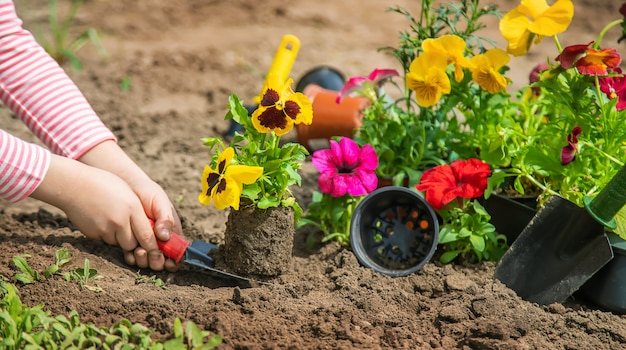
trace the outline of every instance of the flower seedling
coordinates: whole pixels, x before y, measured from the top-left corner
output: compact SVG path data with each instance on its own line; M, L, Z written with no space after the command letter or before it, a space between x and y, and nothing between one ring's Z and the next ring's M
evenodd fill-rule
M281 206L294 208L296 222L301 218L302 210L291 191L289 186L301 184L301 177L298 172L308 152L302 145L290 142L281 144L281 136L293 129L294 125L299 123L310 124L312 120L312 105L306 96L301 93L293 91L291 87L292 79L283 81L275 76L268 76L262 92L259 107L249 116L247 110L236 95L229 96L229 111L226 116L227 120L233 120L244 127L244 133L237 132L227 147L221 138L203 138L203 142L213 153L211 165L206 165L202 178L202 191L198 198L201 203L207 205L213 202L218 209L232 208L237 210L242 199L262 209Z
M491 172L488 164L477 159L459 160L433 168L425 172L415 189L425 192L425 198L442 218L439 235L439 244L444 245L445 251L440 258L441 262L446 263L450 262L459 256L475 261L490 260L495 261L499 260L506 250L506 236L497 233L495 227L488 221L492 218L483 207L475 198L483 196L487 186L487 180Z
M302 226L310 224L320 229L324 235L323 242L334 240L346 246L350 241L350 223L354 209L365 196L377 188L378 179L375 173L378 163L376 153L370 145L364 145L361 149L353 140L344 137L338 141L330 140L330 149L319 150L313 153L312 163L319 171L318 183L321 193L315 190L312 195L312 201L308 207L308 211L298 225Z
M66 281L74 281L78 283L81 289L85 288L92 291L97 292L101 292L102 288L91 284L91 282L102 278L102 276L98 275L98 271L90 267L89 259L85 259L83 268L78 268L64 274Z
M15 278L22 283L27 284L40 280L40 276L46 278L54 274L58 273L59 269L70 261L70 254L68 250L64 249L60 249L55 252L55 263L47 267L41 274L37 271L32 269L27 262L26 259L30 257L29 253L21 256L17 256L13 257L13 261L16 266L21 272L15 275Z
M370 98L373 104L364 111L364 121L355 138L359 144L372 144L379 157L378 175L392 177L398 186L407 177L413 185L427 169L461 159L480 159L489 165L491 171L484 197L503 192L516 196L531 195L537 196L537 207L541 207L550 196L558 195L582 207L584 196L596 196L622 165L626 147L626 88L624 75L620 67L622 60L616 48L603 46L602 39L611 28L620 28L623 40L626 26L624 17L608 23L594 40L563 45L557 35L565 32L574 19L574 3L570 0L558 0L549 4L544 0L523 1L507 13L501 14L496 6L479 6L479 0L460 0L433 6L433 1L423 1L420 16L411 16L405 9L393 9L412 21L411 29L401 34L398 48L384 48L398 59L404 70L404 85L400 90L401 98L394 101L374 79L360 79L361 87L377 92L366 94L352 86L347 90ZM517 89L508 76L510 57L525 55L547 36L555 43L555 53L538 63L526 82L517 82ZM494 15L500 18L499 29L507 44L501 49L493 41L476 36L476 31L483 27L481 17ZM616 216L618 223L617 233L626 237L626 212ZM622 6L620 14L624 16L626 6ZM393 82L391 74L385 81Z

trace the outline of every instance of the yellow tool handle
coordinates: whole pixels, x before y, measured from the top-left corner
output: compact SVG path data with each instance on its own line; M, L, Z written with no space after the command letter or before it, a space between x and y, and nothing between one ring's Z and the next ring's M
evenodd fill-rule
M297 56L300 46L300 41L296 36L289 34L283 36L279 46L274 56L273 61L267 74L264 86L267 84L267 79L271 74L278 76L283 82L287 80ZM255 97L254 102L258 104L260 101L261 90L259 96Z

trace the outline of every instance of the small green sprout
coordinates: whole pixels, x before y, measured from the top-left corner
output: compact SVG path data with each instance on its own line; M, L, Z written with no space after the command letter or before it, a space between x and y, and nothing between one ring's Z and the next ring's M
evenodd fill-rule
M136 283L136 284L143 283L147 283L152 284L163 289L167 289L167 287L163 281L159 278L158 278L154 275L150 277L145 276L138 274L137 275L135 279Z
M91 27L80 34L74 39L70 39L70 33L76 17L76 13L82 4L84 0L72 0L68 14L64 19L59 18L58 5L58 0L48 0L48 21L49 29L44 31L50 35L38 35L35 37L49 55L59 63L63 63L68 61L74 70L79 71L83 68L82 64L75 53L90 42L94 44L101 58L107 58L108 55L102 44L97 31Z
M90 268L90 264L88 259L85 259L84 263L84 267L73 270L64 274L66 281L74 281L78 283L81 289L85 288L92 291L97 292L103 292L102 288L96 286L91 284L91 281L95 281L102 278L102 276L98 275L98 271L96 269Z

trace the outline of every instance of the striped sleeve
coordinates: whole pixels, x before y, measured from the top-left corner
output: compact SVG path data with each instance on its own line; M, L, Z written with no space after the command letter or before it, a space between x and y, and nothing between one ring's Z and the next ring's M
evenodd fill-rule
M23 141L0 129L0 155L2 158L0 165L0 197L5 200L11 202L16 202L26 197L31 194L42 180L49 166L51 156L49 150L37 145Z
M91 148L106 140L115 140L114 135L101 121L91 107L84 96L59 65L46 53L29 32L22 28L22 21L17 17L12 0L0 0L0 101L19 117L22 122L54 153L74 159L78 158ZM40 150L35 152L30 145L16 145L24 141L11 137L6 137L6 132L2 141L7 143L6 147L0 149L3 165L14 170L0 173L0 197L7 198L17 201L29 195L38 185L47 167L46 162L32 164L34 159L43 159ZM24 153L7 153L20 148ZM18 192L23 194L14 196L5 194Z

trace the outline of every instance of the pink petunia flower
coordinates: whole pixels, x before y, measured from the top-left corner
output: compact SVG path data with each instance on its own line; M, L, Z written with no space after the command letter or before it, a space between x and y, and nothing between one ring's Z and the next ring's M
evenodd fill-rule
M583 129L579 126L575 126L567 137L568 145L562 148L561 154L560 159L561 157L561 164L566 165L572 162L575 158L578 151L577 145L578 141L578 137L581 133Z
M358 76L352 77L347 81L339 92L335 103L340 103L343 96L347 96L352 93L356 93L367 98L373 103L377 98L377 89L389 78L400 75L395 69L383 69L375 68L367 77L363 76Z
M378 166L378 158L373 148L367 144L360 148L356 142L349 138L343 137L338 144L335 140L330 140L330 149L319 150L313 153L312 163L320 172L318 183L321 191L334 197L340 197L347 193L353 196L360 196L368 194L377 188L378 182L375 170Z

